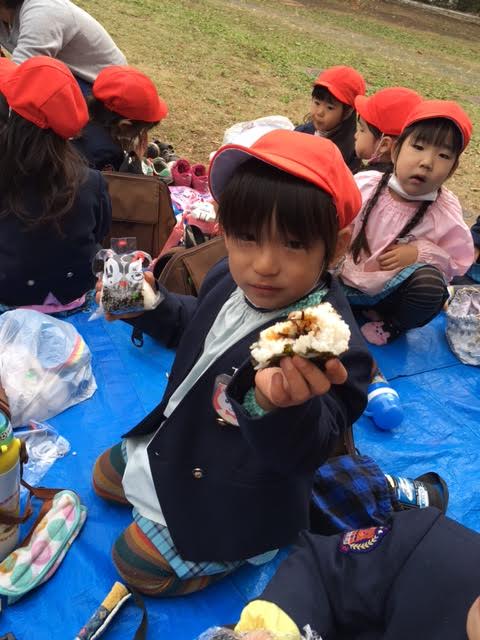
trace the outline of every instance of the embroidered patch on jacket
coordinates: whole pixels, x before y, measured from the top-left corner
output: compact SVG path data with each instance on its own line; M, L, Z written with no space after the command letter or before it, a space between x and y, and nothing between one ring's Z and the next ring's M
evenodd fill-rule
M339 551L343 553L356 552L354 553L369 552L379 545L382 539L389 531L389 527L383 526L374 527L350 531L344 534L339 545Z

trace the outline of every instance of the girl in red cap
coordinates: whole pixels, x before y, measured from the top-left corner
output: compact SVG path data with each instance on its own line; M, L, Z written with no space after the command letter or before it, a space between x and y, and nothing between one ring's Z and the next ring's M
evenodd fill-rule
M403 129L407 116L422 100L421 96L413 90L403 87L390 87L381 90L369 97L360 95L355 98L355 106L358 117L357 130L355 136L355 150L357 157L366 163L364 168L384 172L393 170L392 153L394 142Z
M457 197L442 185L454 172L458 165L459 157L469 142L472 126L466 113L454 102L433 100L421 102L407 117L404 128L393 149L394 172L382 174L375 171L368 171L357 174L355 180L362 194L363 208L353 225L351 246L341 270L341 278L346 285L350 302L358 309L368 307L364 314L372 320L363 325L362 333L371 344L382 345L393 340L408 330L428 323L442 308L447 296L446 286L454 276L462 275L473 262L473 244L469 229L463 220L462 209Z
M106 499L133 506L133 522L119 537L113 547L113 559L124 580L148 595L173 595L196 591L247 562L263 563L308 525L310 496L314 471L331 453L338 440L363 411L372 362L338 283L326 270L336 251L338 231L352 220L361 204L358 190L337 148L331 142L278 129L263 136L250 147L226 144L213 158L210 169L210 188L219 205L219 220L225 234L228 256L209 272L198 298L173 294L160 287L164 299L157 309L131 320L137 330L142 330L178 350L162 402L117 444L97 458L93 478L95 491ZM278 365L254 371L249 350L261 331L292 311L329 301L351 329L349 349L338 358L329 359L323 370L302 357L283 358Z
M334 66L323 71L315 81L312 92L311 107L307 122L297 127L297 131L327 138L336 144L340 150L346 163L353 172L357 170L361 164L355 153L355 139L356 123L355 100L357 96L365 94L365 82L361 74L351 67L345 66Z
M12 307L27 306L46 312L67 312L82 306L85 301L85 294L96 283L90 265L111 225L111 205L105 181L99 172L87 169L68 139L78 133L88 120L86 104L77 83L68 68L58 60L43 56L31 58L0 78L0 93L5 96L11 111L6 125L0 130L0 243L0 293L1 311Z
M93 169L123 171L143 174L142 161L148 142L148 132L169 114L167 106L160 97L154 84L146 75L134 68L126 66L110 66L101 71L93 84L92 95L88 100L90 119L89 123L74 143Z

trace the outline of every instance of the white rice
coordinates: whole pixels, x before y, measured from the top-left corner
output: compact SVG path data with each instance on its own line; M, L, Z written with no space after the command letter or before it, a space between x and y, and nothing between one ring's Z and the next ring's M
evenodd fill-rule
M345 352L348 348L350 337L350 330L348 326L335 310L330 303L322 303L318 305L290 313L287 321L280 322L262 331L257 342L251 345L251 355L256 364L255 369L261 369L270 366L272 361L277 361L280 357L297 354L304 357L313 358L325 354L337 356Z

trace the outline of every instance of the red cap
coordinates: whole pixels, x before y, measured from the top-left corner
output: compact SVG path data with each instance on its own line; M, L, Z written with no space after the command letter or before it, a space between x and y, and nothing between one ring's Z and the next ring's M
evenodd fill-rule
M75 136L85 126L89 119L87 106L78 84L67 66L58 60L45 56L37 56L27 60L18 66L5 77L0 77L0 92L3 93L11 109L22 117L43 129L51 129L62 138L69 138Z
M422 97L417 93L409 88L401 87L393 87L382 89L369 97L363 96L357 96L355 100L355 108L358 114L369 124L374 126L386 135L399 136L404 126L405 121L407 117L416 106L422 101Z
M354 108L356 96L365 94L366 88L365 81L362 75L357 71L351 67L345 66L335 66L327 69L320 73L314 84L327 88L334 97L341 102Z
M313 184L332 196L336 207L340 228L347 226L359 212L362 203L360 193L351 173L345 163L337 146L328 139L288 130L273 130L261 137L249 147L233 144L225 145L217 151L210 164L209 180L212 196L217 200L238 166L253 157Z
M11 59L4 57L0 57L0 82L5 81L8 76L18 67Z
M125 66L108 66L101 71L94 82L92 92L95 98L102 102L107 109L129 119L147 122L158 122L167 116L168 108L165 102L160 98L153 82L144 74L133 67Z
M471 138L473 126L469 117L461 107L455 101L439 100L425 100L419 104L409 113L404 125L404 129L413 124L420 121L429 119L440 118L448 119L454 122L457 126L461 133L463 142L462 151L466 148Z

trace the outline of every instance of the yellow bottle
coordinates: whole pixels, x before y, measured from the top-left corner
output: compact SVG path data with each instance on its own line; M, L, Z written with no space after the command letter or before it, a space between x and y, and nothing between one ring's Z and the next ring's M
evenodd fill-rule
M0 412L0 518L2 513L10 515L18 515L19 503L20 481L20 440L14 437L12 428L8 419L4 414ZM19 533L19 529L18 525L0 524L0 562L15 548L18 542Z

